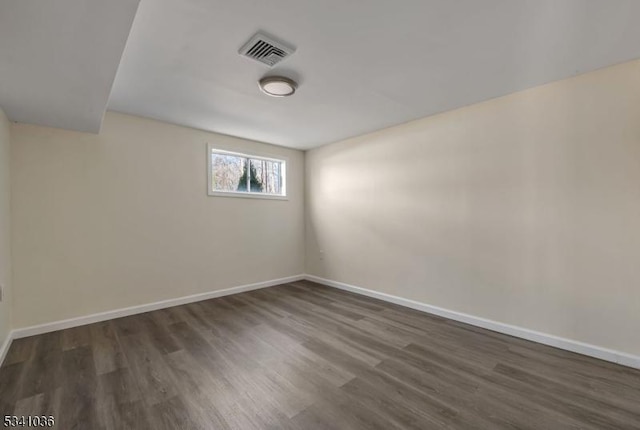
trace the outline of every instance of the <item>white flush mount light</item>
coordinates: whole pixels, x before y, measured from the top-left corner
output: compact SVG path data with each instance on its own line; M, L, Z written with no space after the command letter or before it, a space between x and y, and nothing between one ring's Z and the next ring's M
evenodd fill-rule
M275 97L285 97L293 95L297 88L297 83L289 78L278 76L269 76L261 79L258 83L261 90L267 95Z

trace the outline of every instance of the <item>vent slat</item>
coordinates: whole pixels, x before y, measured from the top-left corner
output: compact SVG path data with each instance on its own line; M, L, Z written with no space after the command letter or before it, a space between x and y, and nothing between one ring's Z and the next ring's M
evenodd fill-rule
M238 52L242 55L267 65L271 67L272 66L286 58L296 50L276 41L275 41L260 33L256 33Z
M270 45L266 44L261 49L254 54L255 57L262 57L268 55L268 53L274 48Z
M280 56L284 56L286 55L285 52L280 49L276 47L273 48L274 53L275 53Z
M254 44L252 48L247 52L247 55L254 55L260 48L264 46L265 43L262 41L257 42L259 43Z

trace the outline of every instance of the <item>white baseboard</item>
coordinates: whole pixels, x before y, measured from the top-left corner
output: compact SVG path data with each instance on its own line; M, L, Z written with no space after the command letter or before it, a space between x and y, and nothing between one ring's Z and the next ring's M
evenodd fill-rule
M463 313L450 310L408 299L311 275L298 275L289 277L186 296L152 303L129 307L48 323L12 330L0 348L0 365L2 365L11 344L12 340L45 333L89 324L132 315L151 311L200 301L254 290L305 279L329 286L385 301L486 329L574 352L630 367L640 369L640 356L633 355L574 340L568 339Z
M626 353L582 342L544 333L471 315L446 309L416 301L356 286L311 275L305 275L305 279L332 287L378 299L464 323L520 338L600 359L630 367L640 369L640 357Z
M7 337L0 347L0 366L1 366L5 359L13 339L13 332L8 332Z
M10 335L13 339L17 339L21 338L45 333L94 323L175 306L206 300L210 299L254 290L286 283L298 281L304 279L304 275L293 276L218 290L171 299L119 309L73 318L22 328L14 329Z

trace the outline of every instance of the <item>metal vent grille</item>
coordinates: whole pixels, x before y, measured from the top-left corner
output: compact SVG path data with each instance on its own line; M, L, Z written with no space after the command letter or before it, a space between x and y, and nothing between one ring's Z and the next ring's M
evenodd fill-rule
M280 42L278 42L267 36L261 33L257 33L239 50L239 54L252 59L258 61L271 67L283 60L295 52L295 49Z

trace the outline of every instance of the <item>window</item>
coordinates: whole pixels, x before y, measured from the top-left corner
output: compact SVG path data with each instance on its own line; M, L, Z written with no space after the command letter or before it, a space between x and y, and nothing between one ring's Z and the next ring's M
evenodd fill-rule
M270 198L282 199L286 198L286 160L273 158L257 155L252 155L216 149L209 144L208 148L209 164L208 162L209 196L224 196Z

